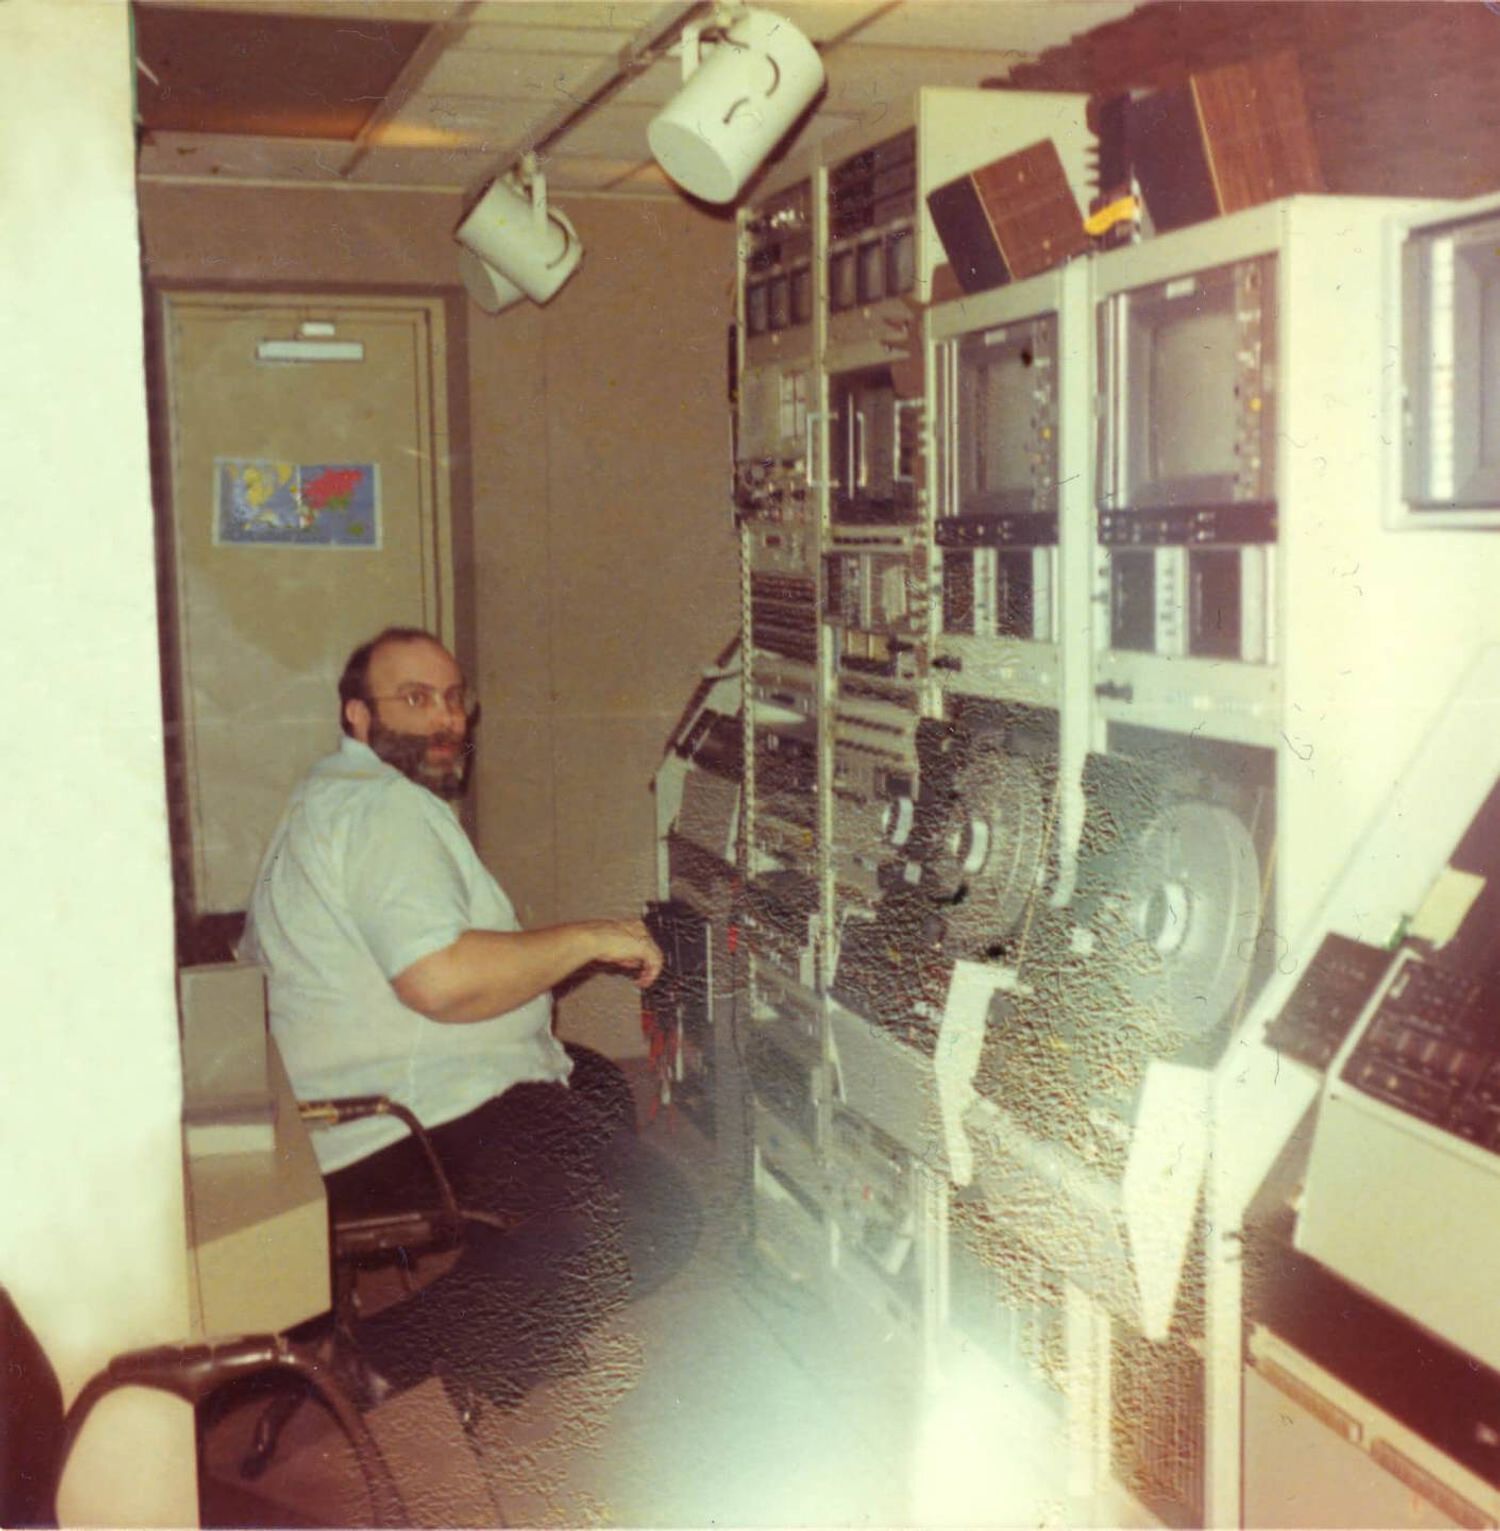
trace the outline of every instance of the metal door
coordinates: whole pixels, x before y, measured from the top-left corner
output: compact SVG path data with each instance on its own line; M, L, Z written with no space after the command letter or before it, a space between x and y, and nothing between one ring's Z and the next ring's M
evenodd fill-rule
M180 900L193 917L244 909L258 861L293 783L339 739L336 686L343 659L358 642L390 623L427 627L452 642L452 586L442 300L169 292L162 296L161 328L169 438L171 564L176 682L179 860Z

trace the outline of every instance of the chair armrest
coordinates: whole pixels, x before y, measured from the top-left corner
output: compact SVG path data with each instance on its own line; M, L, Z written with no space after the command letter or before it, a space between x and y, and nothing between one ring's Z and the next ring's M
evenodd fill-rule
M65 1415L56 1476L58 1486L68 1457L95 1405L110 1392L123 1387L145 1387L172 1394L195 1406L215 1390L236 1378L280 1371L298 1376L322 1397L354 1448L372 1495L378 1524L392 1526L408 1525L405 1507L385 1459L371 1433L326 1363L313 1348L295 1343L280 1334L263 1334L178 1346L159 1346L118 1355L86 1383Z
M370 1095L298 1102L303 1121L313 1125L328 1125L386 1115L402 1122L424 1155L437 1192L439 1206L431 1212L406 1211L344 1219L334 1225L335 1259L362 1259L384 1255L393 1250L424 1245L438 1247L459 1242L465 1217L425 1127L408 1108L384 1096Z

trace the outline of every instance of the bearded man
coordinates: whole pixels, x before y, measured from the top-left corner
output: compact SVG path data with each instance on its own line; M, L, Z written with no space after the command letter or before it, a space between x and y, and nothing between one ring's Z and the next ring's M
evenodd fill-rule
M299 1099L382 1093L408 1107L429 1130L461 1203L518 1225L510 1234L476 1224L454 1269L410 1301L424 1309L419 1321L375 1318L363 1337L377 1369L398 1385L411 1385L436 1366L497 1397L514 1397L555 1364L620 1292L616 1168L630 1153L634 1103L619 1069L597 1055L560 1045L551 1031L551 989L592 964L628 973L643 988L656 978L663 958L641 922L607 918L522 931L509 899L476 854L454 811L467 783L477 711L457 661L433 635L413 628L388 628L350 654L338 687L343 741L296 788L258 873L242 955L266 967L271 1027ZM429 1202L423 1160L398 1121L378 1116L317 1130L313 1138L335 1218Z

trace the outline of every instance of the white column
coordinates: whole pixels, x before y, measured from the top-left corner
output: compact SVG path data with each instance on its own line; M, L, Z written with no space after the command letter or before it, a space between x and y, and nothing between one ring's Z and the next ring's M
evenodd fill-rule
M131 104L129 7L107 0L7 0L0 7L0 518L4 539L0 648L5 655L4 883L0 885L0 970L5 976L5 1045L0 1080L0 1173L6 1186L0 1230L0 1277L51 1357L68 1398L116 1351L188 1337L189 1313L180 1141L180 1057L173 984L173 950ZM197 1521L191 1410L165 1395L131 1392L110 1399L80 1444L61 1508L67 1522L193 1525Z

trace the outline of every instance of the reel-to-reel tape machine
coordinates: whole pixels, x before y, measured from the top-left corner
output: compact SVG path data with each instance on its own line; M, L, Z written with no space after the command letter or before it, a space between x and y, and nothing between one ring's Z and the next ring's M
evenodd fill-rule
M917 785L887 799L878 896L867 915L844 920L830 996L834 1099L998 1209L1011 1243L1077 1284L1128 1323L1159 1333L1170 1316L1188 1259L1203 1145L1201 1109L1214 1067L1272 967L1276 872L1275 760L1268 749L1115 725L1072 779L1062 767L1057 714L1041 709L949 694L946 718L917 724ZM1145 1212L1137 1195L1145 1163L1171 1156L1177 1142L1184 1150L1171 1195ZM1076 788L1085 802L1079 843L1067 845L1059 805Z
M1274 765L1266 751L1120 729L1114 732L1112 753L1090 755L1082 771L1086 810L1072 897L1062 909L1040 911L1014 955L1023 998L1013 999L1005 1025L988 1027L974 1086L1034 1138L1064 1145L1083 1163L1116 1178L1124 1172L1142 1081L1151 1062L1210 1068L1268 969L1270 946L1265 934L1274 868Z
M1045 1273L1025 1289L1046 1303L1075 1288L1149 1347L1191 1330L1196 1366L1211 1337L1187 1295L1236 1233L1205 1234L1241 1076L1265 1007L1315 948L1308 943L1327 889L1383 802L1395 761L1422 735L1474 642L1497 636L1491 547L1442 527L1493 523L1494 509L1422 509L1423 537L1392 536L1378 510L1393 489L1375 421L1413 450L1395 393L1413 333L1449 334L1452 314L1393 303L1398 204L1311 196L1249 209L950 302L907 303L889 283L861 297L850 255L829 232L834 173L895 130L786 166L746 216L747 262L786 199L810 219L812 319L778 328L756 308L767 260L742 272L740 491L747 665L745 935L766 1039L795 1031L796 1099L816 1102L793 1130L781 1068L757 1086L767 1239L865 1251L884 1276L948 1239L953 1205L983 1205L999 1245ZM960 154L937 109L982 117L993 93L958 94L915 111L917 250L925 239L921 168L937 143ZM929 1176L945 1211L924 1233L910 1217ZM891 1293L936 1312L941 1301L892 1281ZM1281 1126L1244 1129L1273 1158ZM1201 1520L1201 1486L1186 1486L1178 1510Z
M1086 1162L1122 1171L1135 1094L1151 1059L1208 1067L1264 976L1271 956L1266 930L1274 875L1274 762L1264 749L1115 727L1108 752L1089 755L1081 772L1086 809L1070 895L1060 904L1059 776L1055 717L1042 710L953 697L951 721L919 724L920 786L914 798L893 797L885 818L909 825L880 868L882 894L868 920L845 923L833 988L836 998L911 1046L932 1050L954 961L1001 965L1013 975L1003 1024L988 1025L974 1086L1040 1139L1064 1142Z

